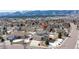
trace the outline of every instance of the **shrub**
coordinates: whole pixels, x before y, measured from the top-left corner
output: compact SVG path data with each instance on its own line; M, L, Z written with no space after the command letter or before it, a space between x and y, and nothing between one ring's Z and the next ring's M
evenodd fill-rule
M59 33L58 36L58 38L62 38L62 33Z
M46 45L49 45L49 41L47 39L45 42Z

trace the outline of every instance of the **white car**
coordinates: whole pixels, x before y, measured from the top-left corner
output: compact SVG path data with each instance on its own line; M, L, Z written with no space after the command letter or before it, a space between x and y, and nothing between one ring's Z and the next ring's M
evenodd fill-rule
M63 40L64 39L57 39L54 43L50 43L48 44L52 46L50 47L57 47L57 46L62 44Z

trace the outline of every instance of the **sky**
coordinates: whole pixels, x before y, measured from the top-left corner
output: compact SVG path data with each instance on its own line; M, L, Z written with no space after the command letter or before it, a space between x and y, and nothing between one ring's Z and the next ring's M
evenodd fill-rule
M61 9L60 10L64 9L64 10L69 9L73 10L71 9L75 10L74 9L78 10L79 8L78 9L79 5L79 1L77 0L0 0L0 10L57 10Z

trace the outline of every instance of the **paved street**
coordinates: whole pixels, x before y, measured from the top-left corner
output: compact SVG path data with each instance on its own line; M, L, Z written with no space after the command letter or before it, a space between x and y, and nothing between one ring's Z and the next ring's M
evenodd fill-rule
M79 32L76 28L76 24L75 26L72 22L71 25L71 29L72 27L70 36L67 40L66 39L64 43L63 41L63 44L59 47L57 48L62 49L74 49L77 41L78 39Z
M9 41L4 41L6 42L0 43L0 49L24 49L24 46L21 44L13 44L11 45Z
M78 39L76 43L75 49L79 49L79 37L78 35Z

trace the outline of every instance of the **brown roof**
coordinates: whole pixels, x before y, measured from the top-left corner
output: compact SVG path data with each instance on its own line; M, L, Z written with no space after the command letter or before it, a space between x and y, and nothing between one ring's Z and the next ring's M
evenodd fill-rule
M10 34L12 35L23 36L27 34L23 31L15 31Z

